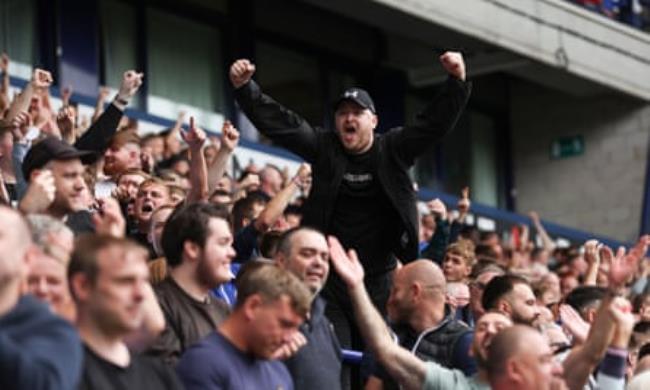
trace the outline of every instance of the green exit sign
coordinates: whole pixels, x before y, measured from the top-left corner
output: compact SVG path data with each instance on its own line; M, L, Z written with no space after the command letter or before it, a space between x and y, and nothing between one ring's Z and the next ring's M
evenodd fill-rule
M576 136L559 138L552 142L551 147L551 157L554 159L559 159L577 156L584 154L585 147L584 138L580 135Z

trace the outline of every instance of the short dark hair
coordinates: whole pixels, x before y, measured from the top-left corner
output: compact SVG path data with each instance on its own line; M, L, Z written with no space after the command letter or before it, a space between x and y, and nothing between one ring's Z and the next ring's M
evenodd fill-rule
M301 207L297 205L288 205L285 209L283 214L286 216L289 215L295 215L302 216L303 214L303 212L302 207Z
M498 302L501 298L511 292L516 284L524 284L529 285L529 282L524 278L520 276L512 274L503 275L494 277L487 285L483 293L482 302L483 307L486 311L495 309Z
M603 287L591 286L579 286L572 290L565 298L565 303L570 306L578 312L582 314L585 309L592 308L596 308L607 294L607 290Z
M255 203L267 204L270 198L264 193L260 191L253 191L243 198L235 202L233 206L232 216L233 224L233 230L236 232L245 227L243 223L244 219L252 220L254 218L253 211L253 207Z
M641 309L641 307L650 296L650 292L645 292L635 296L632 302L633 306L633 312L638 314Z
M481 262L487 261L491 262L495 262L499 256L492 246L484 244L477 244L475 250L475 254L478 261Z
M289 256L291 252L292 243L292 239L294 235L300 232L305 231L313 232L321 235L324 234L320 231L310 227L300 226L288 230L284 232L279 241L277 248L277 252Z
M272 230L263 234L260 240L259 245L259 249L261 257L269 258L273 258L278 250L278 245L282 236L284 233L280 231L276 230Z
M650 332L650 321L642 321L637 323L636 323L634 327L633 328L633 332L636 333L646 333Z
M94 284L99 274L98 258L97 257L98 253L110 247L121 247L125 252L133 250L141 252L145 260L148 259L148 253L146 249L136 242L126 238L118 238L108 235L86 234L79 237L75 242L74 249L71 256L67 272L68 280L72 280L73 276L80 273L86 276L90 283ZM71 294L74 298L74 292L70 283Z
M477 262L473 267L470 276L471 279L476 279L480 276L486 273L493 273L497 274L496 276L504 275L506 272L502 267L495 263L487 261L483 261L481 262Z
M204 247L208 234L208 225L211 218L220 218L228 223L228 212L222 207L216 205L204 203L194 203L187 205L183 204L176 208L170 216L165 224L161 239L161 245L167 261L170 267L175 267L181 264L185 241L190 241L195 243L201 247Z

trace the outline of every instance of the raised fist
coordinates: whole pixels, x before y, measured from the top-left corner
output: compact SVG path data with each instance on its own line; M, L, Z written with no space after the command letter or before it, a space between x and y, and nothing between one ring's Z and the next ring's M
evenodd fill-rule
M122 82L118 92L118 98L123 100L128 101L133 97L138 90L142 84L144 73L138 73L133 70L129 70L124 73Z
M432 200L427 203L427 206L433 215L436 216L442 220L446 220L447 218L447 209L444 203L438 198L437 198L433 200Z
M465 63L462 54L459 52L452 52L448 51L441 55L439 59L442 65L447 72L452 76L460 80L464 81L466 77Z
M232 84L235 89L239 88L248 82L251 78L255 71L255 66L249 60L245 59L239 59L233 63L230 69L230 79Z
M221 145L231 152L235 149L238 143L240 136L238 131L230 121L226 120L222 126L222 130Z
M53 81L51 73L41 69L37 68L33 71L31 83L37 89L46 89L50 87Z

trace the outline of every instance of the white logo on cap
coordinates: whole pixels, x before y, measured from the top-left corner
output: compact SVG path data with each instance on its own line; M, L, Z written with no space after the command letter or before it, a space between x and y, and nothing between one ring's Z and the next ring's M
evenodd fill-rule
M346 91L344 95L344 97L349 98L357 98L358 96L358 91Z

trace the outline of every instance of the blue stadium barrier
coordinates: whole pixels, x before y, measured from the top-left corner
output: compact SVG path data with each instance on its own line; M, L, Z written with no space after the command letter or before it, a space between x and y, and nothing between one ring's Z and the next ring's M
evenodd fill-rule
M342 349L341 351L342 353L343 363L348 364L352 364L357 365L361 363L363 357L363 353L359 351L346 349Z

